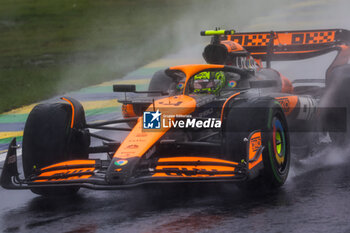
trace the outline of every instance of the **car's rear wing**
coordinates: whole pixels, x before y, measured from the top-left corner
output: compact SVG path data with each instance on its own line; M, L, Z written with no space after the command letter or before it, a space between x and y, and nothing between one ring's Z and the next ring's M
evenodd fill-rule
M350 44L350 31L342 29L325 29L323 30L312 30L290 31L253 32L234 33L233 35L226 35L224 39L230 40L240 44L254 57L266 61L271 59L271 61L292 60L305 59L323 54L335 49L336 45L346 44ZM271 37L273 40L269 41Z
M338 65L347 64L350 54L350 31L343 29L321 29L319 30L281 31L259 32L240 32L238 33L233 30L216 30L202 31L201 36L213 36L210 44L204 48L203 56L206 61L211 64L234 64L238 57L246 57L250 55L254 58L256 62L260 64L260 61L266 61L266 67L271 68L271 61L283 61L305 59L325 54L332 51L337 50L338 54L328 70Z

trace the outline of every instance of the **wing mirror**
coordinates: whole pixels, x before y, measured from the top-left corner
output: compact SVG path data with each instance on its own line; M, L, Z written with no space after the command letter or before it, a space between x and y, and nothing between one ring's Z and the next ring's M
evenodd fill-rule
M132 84L116 84L118 85L113 85L113 92L136 92L136 85Z

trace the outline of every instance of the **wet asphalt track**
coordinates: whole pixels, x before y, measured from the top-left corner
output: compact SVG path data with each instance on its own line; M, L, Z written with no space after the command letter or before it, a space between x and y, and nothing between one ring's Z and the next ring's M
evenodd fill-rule
M331 155L334 151L317 154L293 165L289 178L285 186L275 193L265 194L256 193L251 195L244 194L233 185L167 186L156 187L152 186L132 190L114 191L98 191L83 189L74 198L58 199L51 199L37 196L28 191L12 191L0 189L1 202L0 209L1 215L0 232L142 232L350 232L350 204L349 200L350 190L350 160L347 155L349 151Z
M132 190L114 191L97 191L85 189L81 189L76 197L65 199L50 199L38 196L28 191L11 191L0 188L0 232L75 232L79 233L106 232L230 232L333 232L350 232L350 150L323 150L299 162L293 161L289 177L285 185L275 193L265 194L256 193L249 195L244 194L233 185L171 186L140 188ZM309 5L296 7L291 11L289 17L277 11L282 20L274 20L275 24L271 24L271 20L268 15L258 20L263 23L277 27L282 27L277 23L284 24L283 28L298 28L299 24L305 27L327 25L334 27L346 27L348 20L338 20L348 16L347 7L340 8L331 18L320 19L324 12L328 12L334 8L326 7L322 10L314 11L314 4L327 5L326 1L309 1ZM300 74L298 69L287 69L293 62L283 63L279 70L288 77L305 78L319 78L318 73L323 75L325 70L319 70L320 65L315 69L314 65L305 66L310 72L304 70ZM303 20L299 23L300 18L296 17L294 26L285 26L285 22L291 23L287 19L294 19L294 12L301 13L302 17L305 10L304 16L313 12L320 12L320 14L311 15L308 21ZM313 76L316 69L318 74ZM324 63L329 65L329 60Z
M227 185L157 186L119 191L97 191L85 189L81 189L76 197L63 199L57 198L50 199L38 196L26 190L20 191L11 191L0 188L0 232L75 232L79 233L110 232L238 232L350 232L350 150L322 150L300 161L293 160L289 177L285 185L278 192L267 194L254 193L250 195L244 194L232 184ZM303 77L293 69L288 77ZM289 68L281 66L276 68L286 74ZM329 59L321 58L319 62L323 61L328 65ZM325 70L318 70L319 76Z
M350 232L350 204L349 200L350 192L350 150L322 150L300 161L293 160L289 177L285 185L278 192L267 194L254 193L250 195L244 194L232 184L227 185L157 186L119 191L97 191L85 189L81 189L76 197L63 199L40 197L26 190L20 191L11 191L0 188L0 232L75 232L79 233L106 232L276 232ZM290 73L288 77L302 77L297 73ZM284 66L276 68L284 72ZM327 64L329 59L320 58ZM319 70L320 75L325 70Z
M100 191L81 189L76 196L69 198L47 198L38 196L27 190L13 191L0 188L0 232L70 232L83 233L108 232L255 232L350 232L350 204L349 200L350 190L350 150L326 149L318 152L300 161L293 159L289 177L285 185L275 193L264 194L258 193L245 194L232 184L220 185L188 185L148 186L130 190L112 191ZM103 136L113 136L108 133L102 132ZM94 140L93 145L99 144L99 140ZM117 136L122 139L126 134ZM19 168L23 167L19 160Z

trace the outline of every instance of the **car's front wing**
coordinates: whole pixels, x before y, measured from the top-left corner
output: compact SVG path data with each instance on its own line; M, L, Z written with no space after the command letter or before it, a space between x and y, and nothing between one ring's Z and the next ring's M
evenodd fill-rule
M243 181L251 178L252 174L261 166L255 166L253 171L247 163L239 163L215 158L201 157L175 157L159 158L148 164L141 165L129 176L124 179L117 179L119 182L114 182L107 178L111 161L97 160L74 160L57 163L34 171L32 175L24 179L20 178L17 166L16 140L13 140L10 145L1 176L1 187L8 189L25 189L45 187L72 186L77 186L92 189L106 190L132 188L139 185L153 183L211 182L228 182ZM112 174L118 174L118 169L122 170L124 165L129 161L120 159L117 169Z

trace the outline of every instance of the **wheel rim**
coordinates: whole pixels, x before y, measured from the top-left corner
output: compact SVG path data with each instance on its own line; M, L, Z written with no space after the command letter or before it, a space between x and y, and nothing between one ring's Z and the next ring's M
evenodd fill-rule
M278 170L282 171L284 168L285 156L286 152L285 147L286 146L285 135L284 130L282 124L279 119L275 118L274 117L273 124L273 143L274 157L277 163L279 168Z

